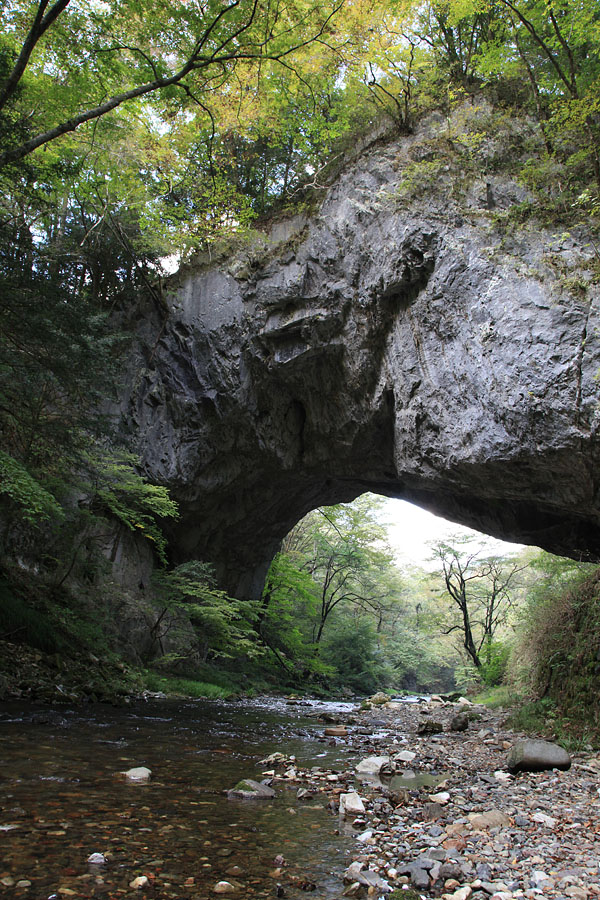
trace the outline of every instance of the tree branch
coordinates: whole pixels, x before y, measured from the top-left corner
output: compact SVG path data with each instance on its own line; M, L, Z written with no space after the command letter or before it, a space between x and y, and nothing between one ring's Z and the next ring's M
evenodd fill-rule
M49 0L40 0L35 18L11 73L8 78L0 94L0 108L1 110L15 91L27 67L31 55L39 40L69 4L70 0L59 0L45 13Z
M576 84L572 84L550 48L534 26L520 11L511 0L501 0L504 6L508 7L519 20L536 43L540 46L549 62L555 70L559 78L564 84L573 98L577 98L578 94Z
M188 74L210 68L214 65L226 66L238 60L269 60L283 64L286 57L310 44L322 36L328 24L344 3L340 0L314 33L286 48L272 53L264 53L264 44L236 48L236 42L254 24L259 0L255 0L247 20L230 34L225 36L209 54L203 56L201 52L223 18L240 4L241 0L234 0L212 20L196 43L192 53L178 71L169 76L157 78L115 95L94 107L81 112L0 155L0 168L10 163L19 161L40 147L76 129L87 122L103 116L127 102L170 86L179 85ZM32 46L25 55L25 44L22 51L22 69L18 75L17 82L25 69L34 46L41 35L40 28L46 29L71 0L57 0L56 4L36 28ZM5 94L13 79L12 75L5 87ZM228 52L224 52L228 47L233 48ZM41 0L42 5L48 0Z

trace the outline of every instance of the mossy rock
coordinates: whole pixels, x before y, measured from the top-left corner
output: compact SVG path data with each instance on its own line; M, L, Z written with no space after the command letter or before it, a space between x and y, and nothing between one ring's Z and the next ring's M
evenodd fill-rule
M417 734L422 735L432 735L442 733L444 730L444 726L442 722L431 720L420 722L417 728Z
M378 692L371 697L367 699L372 705L379 706L383 705L390 701L390 696L383 692Z
M390 894L386 895L387 900L421 900L421 895L416 891L411 888L406 889L394 889Z
M253 792L255 787L254 782L247 780L241 780L235 785L234 790L239 791Z
M234 788L227 791L228 798L233 799L254 800L252 799L263 800L270 799L275 796L275 791L268 786L250 779L243 779L238 782Z

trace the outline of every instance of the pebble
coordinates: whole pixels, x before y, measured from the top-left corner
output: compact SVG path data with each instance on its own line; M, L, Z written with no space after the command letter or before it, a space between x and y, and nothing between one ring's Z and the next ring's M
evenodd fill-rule
M398 753L395 757L397 760L405 762L410 762L416 758L416 753L406 750Z
M532 821L543 824L552 829L556 826L556 819L550 816L543 813L535 813L532 817Z
M424 898L441 897L445 900L600 900L600 830L596 825L599 811L600 761L590 752L575 753L570 771L551 770L510 774L505 767L509 752L525 736L508 730L501 720L506 713L473 706L471 715L481 722L479 733L450 731L450 723L461 706L440 702L432 704L396 704L376 709L377 721L368 709L361 713L360 726L348 729L348 771L335 774L347 796L359 789L364 810L353 822L355 840L354 861L346 872L345 897L364 896L366 884L355 872L370 871L388 879L399 892L410 887ZM323 769L298 769L296 775L301 790L328 791L331 809L338 809L341 790L333 786L330 773ZM415 775L415 788L392 790L389 777L409 762ZM436 735L419 733L423 714L435 710ZM374 741L375 723L386 739ZM431 776L430 785L421 786L421 775Z
M219 881L213 888L213 893L231 893L236 891L237 889L234 885L229 882L225 881Z
M148 876L138 876L132 880L129 884L130 888L137 890L142 888L148 885L149 881Z
M363 843L371 839L373 835L373 830L367 830L356 836L356 840Z
M473 892L471 887L467 885L455 891L451 896L451 900L469 900Z
M143 783L149 781L151 774L151 770L143 765L139 767L135 767L121 773L125 776L126 780L131 783Z

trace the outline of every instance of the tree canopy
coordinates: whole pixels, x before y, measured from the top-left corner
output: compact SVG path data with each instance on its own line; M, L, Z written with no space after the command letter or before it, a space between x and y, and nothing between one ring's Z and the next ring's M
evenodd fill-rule
M482 543L470 536L456 537L449 542L439 542L435 544L433 557L441 568L439 576L443 583L445 593L452 606L451 615L444 618L443 630L445 634L458 633L469 661L478 669L491 664L492 644L498 631L507 624L518 585L518 577L528 565L517 559L490 554Z
M28 121L29 136L24 140L13 134L0 158L0 166L22 159L36 149L124 105L160 91L164 112L177 114L195 104L212 119L211 100L219 91L229 92L233 83L250 90L262 67L274 62L292 68L294 54L306 46L331 37L330 22L340 8L340 0L333 3L263 2L259 0L231 0L225 3L209 0L200 4L157 3L152 0L127 0L123 2L82 4L67 0L40 0L9 3L2 48L5 77L0 93L0 109L14 114L14 106L39 100ZM151 119L153 111L149 106L143 111Z
M7 0L0 15L0 553L16 559L18 546L27 546L40 572L58 583L68 579L80 557L97 545L108 521L145 537L164 573L165 609L186 606L225 649L227 628L253 647L261 642L281 670L319 674L344 671L355 685L435 666L425 644L414 638L425 626L432 635L432 601L419 578L397 572L370 500L314 512L289 535L271 570L261 606L243 613L211 583L201 562L173 571L161 524L178 513L163 486L149 484L122 434L116 434L107 413L120 391L129 315L142 291L164 316L163 278L169 261L179 264L225 240L240 239L272 212L313 201L362 136L408 134L431 111L445 123L422 157L405 165L401 188L409 198L433 186L451 154L469 178L505 170L529 188L528 212L562 223L596 218L600 210L600 1L591 0L202 0L198 3L148 0ZM456 610L475 584L498 587L490 606L477 599L481 629L475 636L469 607L468 652L475 663L501 624L511 573L488 558L476 571L448 547L440 559ZM473 109L482 100L491 110L485 122L459 134L450 125L452 111ZM519 117L519 152L490 153L505 118ZM341 637L353 629L363 650L357 656Z

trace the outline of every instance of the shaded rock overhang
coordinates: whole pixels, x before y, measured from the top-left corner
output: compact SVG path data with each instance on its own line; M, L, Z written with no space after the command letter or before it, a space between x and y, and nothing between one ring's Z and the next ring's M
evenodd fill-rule
M136 374L121 410L149 477L168 486L180 505L181 518L171 535L176 559L198 558L215 563L223 585L238 596L256 596L278 542L314 506L350 500L366 491L404 499L489 534L582 559L600 560L600 501L597 490L599 337L597 288L589 274L594 251L584 234L498 224L497 213L523 200L523 189L503 176L473 180L458 200L436 188L408 202L397 192L411 139L370 149L329 188L313 216L299 215L274 223L249 245L174 276L168 287L166 313L143 301L138 309Z

